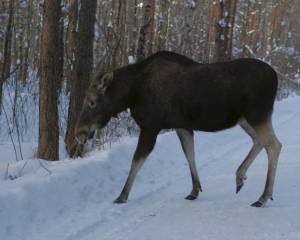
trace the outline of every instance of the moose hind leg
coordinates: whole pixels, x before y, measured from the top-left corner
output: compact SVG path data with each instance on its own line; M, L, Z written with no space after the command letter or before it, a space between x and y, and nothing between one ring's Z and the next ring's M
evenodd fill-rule
M258 139L257 135L253 128L244 120L244 121L240 123L241 128L252 138L253 142L253 146L249 153L245 159L239 167L236 172L236 186L237 184L236 193L240 191L244 184L244 180L246 180L246 173L248 169L253 162L256 157L261 151L263 147L259 140Z
M124 187L120 195L114 202L115 203L125 203L127 200L134 181L137 174L140 169L153 149L155 145L156 141L156 138L159 132L160 131L152 130L149 131L141 130L137 147L133 158L131 167L130 172Z
M269 198L273 200L272 196L273 192L274 183L278 159L282 146L275 135L272 125L271 119L271 115L270 118L263 124L253 127L257 135L260 142L266 150L268 157L268 169L264 192L263 193L257 202L254 203L250 206L259 207L265 206Z
M190 169L192 180L193 187L191 192L185 199L189 200L193 200L197 198L199 194L199 191L203 192L202 191L197 171L195 160L194 145L193 130L181 129L176 129L177 134L179 138L184 152L188 162Z

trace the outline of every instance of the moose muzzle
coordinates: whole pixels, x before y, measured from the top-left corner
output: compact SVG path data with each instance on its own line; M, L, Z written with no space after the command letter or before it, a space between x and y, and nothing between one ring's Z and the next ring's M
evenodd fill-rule
M75 130L75 134L76 140L77 140L79 144L83 144L87 141L87 137L89 133L89 131L88 127L78 127L76 124Z

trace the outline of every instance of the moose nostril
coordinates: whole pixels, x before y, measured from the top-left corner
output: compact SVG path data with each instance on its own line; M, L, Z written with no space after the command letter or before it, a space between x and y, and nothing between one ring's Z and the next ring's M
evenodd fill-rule
M90 109L91 108L92 108L96 106L96 103L93 101L89 102Z

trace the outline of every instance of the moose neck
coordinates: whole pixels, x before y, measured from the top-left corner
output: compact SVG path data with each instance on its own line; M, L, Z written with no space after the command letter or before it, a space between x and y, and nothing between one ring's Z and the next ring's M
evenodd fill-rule
M133 94L138 77L138 68L137 64L131 64L133 65L128 65L124 67L120 68L114 70L114 89L115 89L113 94L117 94L119 101L120 99L119 105L118 103L119 107L118 111L120 112L126 110L126 109L131 107L132 103Z

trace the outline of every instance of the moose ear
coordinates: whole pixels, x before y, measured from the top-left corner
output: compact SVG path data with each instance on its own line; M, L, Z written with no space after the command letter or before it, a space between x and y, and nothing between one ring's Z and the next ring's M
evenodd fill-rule
M113 73L112 71L110 72L104 73L102 77L101 78L100 82L101 82L98 86L98 90L100 90L102 94L103 93L104 93L107 87L109 86L113 79Z

